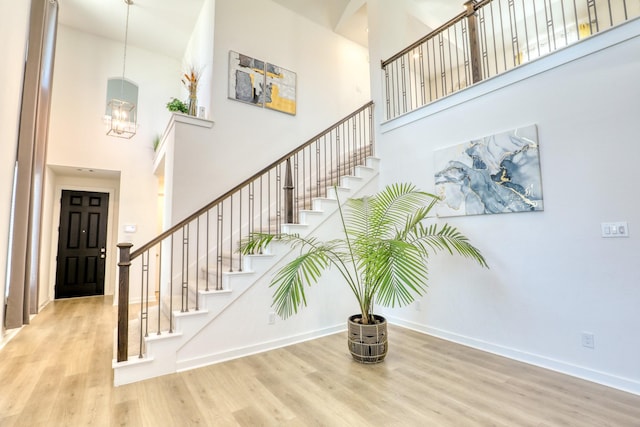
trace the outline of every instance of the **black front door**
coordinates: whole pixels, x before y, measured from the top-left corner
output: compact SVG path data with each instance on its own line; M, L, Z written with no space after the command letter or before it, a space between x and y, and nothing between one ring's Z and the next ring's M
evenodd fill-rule
M55 298L62 298L100 295L104 295L104 285L108 205L108 193L62 190L57 259L57 267L55 291Z

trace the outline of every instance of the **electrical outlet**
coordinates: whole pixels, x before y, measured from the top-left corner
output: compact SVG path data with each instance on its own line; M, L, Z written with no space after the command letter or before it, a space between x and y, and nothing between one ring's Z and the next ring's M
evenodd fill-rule
M595 347L594 336L592 333L587 332L583 332L582 335L582 346L586 348L590 348L592 349Z
M275 324L276 319L276 315L275 312L270 312L269 315L268 324Z
M416 301L415 304L415 310L417 311L421 311L421 303L420 301Z

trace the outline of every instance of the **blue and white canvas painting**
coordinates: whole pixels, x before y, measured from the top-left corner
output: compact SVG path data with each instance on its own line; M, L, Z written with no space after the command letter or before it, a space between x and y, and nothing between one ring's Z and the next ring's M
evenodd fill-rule
M435 192L442 200L438 203L437 212L438 216L452 216L539 211L543 210L543 202L539 150L536 125L526 127L482 138L436 151L435 156Z

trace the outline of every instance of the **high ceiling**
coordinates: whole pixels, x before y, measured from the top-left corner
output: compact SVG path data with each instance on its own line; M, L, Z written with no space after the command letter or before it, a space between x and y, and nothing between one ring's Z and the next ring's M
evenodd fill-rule
M133 4L130 8L128 40L130 44L158 52L163 52L172 57L181 59L204 0L133 0ZM120 41L124 41L127 6L124 0L59 0L59 23L92 34Z
M181 58L202 6L204 0L133 0L134 4L130 7L128 43L177 58ZM364 46L367 46L367 15L366 0L271 0ZM124 0L59 0L59 19L61 24L89 33L119 41L124 41L127 7ZM461 11L463 0L387 0L397 3L398 7L403 7L419 21L432 28L436 27Z

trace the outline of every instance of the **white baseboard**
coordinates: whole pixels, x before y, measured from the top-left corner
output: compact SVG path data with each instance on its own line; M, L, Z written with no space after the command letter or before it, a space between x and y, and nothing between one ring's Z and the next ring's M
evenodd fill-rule
M24 326L19 326L21 327L10 329L4 329L2 330L2 334L0 334L0 349L1 349L12 339L16 336L17 336Z
M342 323L341 324L301 334L239 348L189 359L185 359L177 361L177 372L181 372L223 362L272 350L307 341L342 332L346 330L346 324Z
M640 395L640 382L632 379L620 377L610 374L539 355L526 352L516 349L499 345L435 328L389 316L385 316L389 323L469 347L554 371L638 395Z

